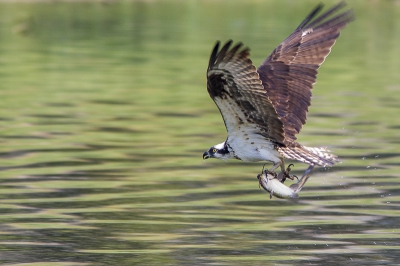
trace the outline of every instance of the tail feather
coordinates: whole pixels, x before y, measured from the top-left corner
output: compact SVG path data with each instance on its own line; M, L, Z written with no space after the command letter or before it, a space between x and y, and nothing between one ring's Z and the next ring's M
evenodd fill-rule
M286 158L303 162L309 164L317 165L325 167L332 167L335 163L339 162L338 157L330 152L327 148L323 147L308 147L300 145L297 145L293 147L280 147L280 151L283 155Z

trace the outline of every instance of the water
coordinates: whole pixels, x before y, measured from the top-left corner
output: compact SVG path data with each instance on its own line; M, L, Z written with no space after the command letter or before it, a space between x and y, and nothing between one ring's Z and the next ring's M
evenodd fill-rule
M256 66L290 33L317 2L313 1L276 1L243 3L239 1L170 1L106 2L89 3L0 3L0 262L4 265L292 265L396 265L400 259L400 210L399 142L400 62L400 1L351 1L358 19L346 28L320 71L307 124L298 138L301 143L311 146L328 145L344 162L330 169L316 168L297 201L270 199L268 194L259 190L256 175L260 172L262 164L249 164L237 161L201 160L202 153L212 145L223 141L226 135L222 120L205 87L205 72L212 46L217 39L242 41L252 49L252 58ZM295 162L294 173L300 175L308 166Z

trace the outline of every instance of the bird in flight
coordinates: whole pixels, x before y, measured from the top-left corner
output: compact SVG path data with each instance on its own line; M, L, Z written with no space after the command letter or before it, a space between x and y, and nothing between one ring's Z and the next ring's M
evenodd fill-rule
M234 158L247 162L266 161L272 162L274 166L268 171L273 172L280 166L282 183L287 177L293 179L289 174L290 168L285 169L284 158L296 160L310 165L297 184L301 189L315 165L326 167L333 166L339 159L323 147L317 148L307 147L297 142L296 136L306 122L306 117L311 99L311 90L316 79L318 69L330 52L341 31L354 17L352 10L339 11L347 4L342 2L317 17L323 6L319 4L303 21L290 36L285 39L265 60L257 70L249 57L249 48L242 48L242 42L232 46L233 41L229 40L220 48L219 40L212 51L207 71L207 89L210 96L218 107L224 121L228 136L224 142L213 146L203 154L203 159L216 158L224 160Z

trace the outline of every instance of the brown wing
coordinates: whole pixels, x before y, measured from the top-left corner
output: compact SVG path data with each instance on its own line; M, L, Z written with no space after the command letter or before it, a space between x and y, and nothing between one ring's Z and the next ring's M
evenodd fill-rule
M230 39L219 51L220 42L217 42L212 52L207 72L207 90L219 109L224 121L228 133L228 137L251 138L261 137L270 139L280 146L283 146L283 125L276 112L260 80L255 67L249 57L249 49L245 48L240 51L242 45L241 42L230 49L232 42Z
M315 17L322 8L322 4L318 5L306 18L290 36L282 42L262 64L258 69L259 75L271 101L284 125L285 144L288 145L296 140L295 134L299 133L306 120L306 116L311 99L311 90L314 83L316 82L317 70L331 51L331 49L339 35L341 29L345 27L347 23L354 19L352 9L333 16L334 12L335 13L346 5L343 1L326 12L316 18Z

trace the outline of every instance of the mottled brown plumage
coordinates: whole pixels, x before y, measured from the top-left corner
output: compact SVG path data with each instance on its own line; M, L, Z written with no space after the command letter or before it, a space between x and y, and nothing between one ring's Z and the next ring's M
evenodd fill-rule
M214 146L208 151L204 153L203 158L215 157L220 159L235 158L245 161L265 160L274 162L274 169L279 166L283 167L283 157L304 162L310 165L310 172L314 165L331 166L337 161L337 157L324 148L312 148L303 146L296 141L296 136L306 121L306 117L311 100L311 89L316 80L317 70L330 52L342 29L354 18L352 9L335 15L345 5L343 1L318 17L315 16L322 9L322 5L318 5L295 30L289 37L285 39L257 69L249 58L249 48L243 48L241 43L237 44L231 48L232 40L228 41L219 51L220 42L217 42L212 52L207 72L207 90L219 109L224 120L228 135L227 141Z
M331 49L339 35L341 29L345 27L347 23L354 19L352 10L347 11L330 18L330 16L346 5L343 1L317 18L312 20L322 8L322 4L318 5L289 37L284 40L258 68L258 72L263 85L280 118L284 125L285 138L284 142L287 146L291 146L296 139L295 135L299 133L306 120L306 115L311 102L311 90L314 83L316 82L317 70L331 51Z
M223 109L217 104L219 108L228 132L231 133L239 128L241 124L248 123L253 123L258 125L255 133L274 140L277 144L282 145L284 141L283 128L283 123L279 118L261 82L254 66L249 58L249 49L245 48L238 52L243 44L239 43L229 50L233 41L228 41L218 53L219 43L218 41L211 55L207 74L208 78L207 85L207 89L212 99L216 100L221 99L225 100L229 99L238 103L245 117L237 116L233 119L229 119L232 115L231 110Z

